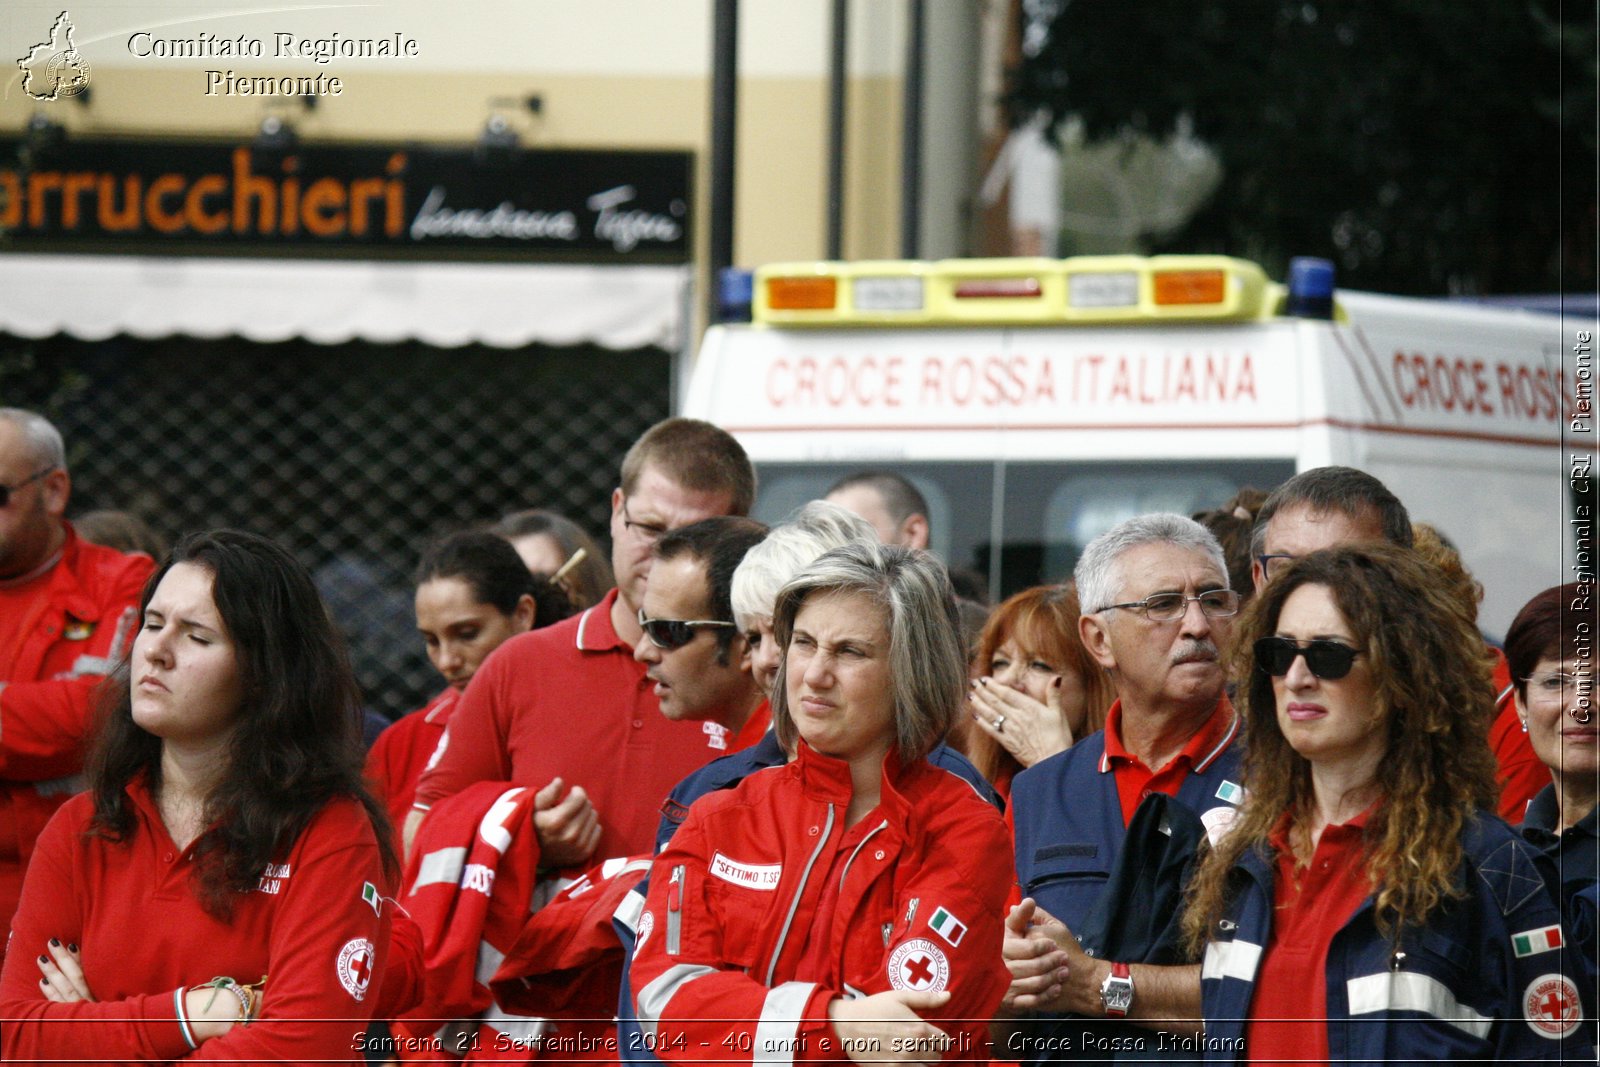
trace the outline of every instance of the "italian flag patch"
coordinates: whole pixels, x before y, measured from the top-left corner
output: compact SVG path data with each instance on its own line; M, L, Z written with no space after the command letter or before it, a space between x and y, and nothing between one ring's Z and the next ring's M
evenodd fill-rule
M381 916L381 895L375 886L369 882L364 882L361 893L362 900L372 907L375 913Z
M953 947L959 946L967 931L968 927L945 908L940 906L929 920L929 927Z
M1519 958L1542 953L1560 948L1563 943L1562 932L1559 925L1553 925L1540 929L1535 929L1513 934L1511 940L1515 956Z

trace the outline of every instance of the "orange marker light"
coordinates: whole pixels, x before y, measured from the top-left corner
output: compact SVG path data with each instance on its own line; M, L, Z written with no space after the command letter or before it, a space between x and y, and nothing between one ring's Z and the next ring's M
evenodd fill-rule
M1226 294L1226 277L1222 270L1197 270L1193 271L1158 271L1153 276L1153 289L1154 301L1156 305L1219 304L1224 301Z
M837 304L837 280L832 277L775 277L767 279L767 307L776 310L833 310Z

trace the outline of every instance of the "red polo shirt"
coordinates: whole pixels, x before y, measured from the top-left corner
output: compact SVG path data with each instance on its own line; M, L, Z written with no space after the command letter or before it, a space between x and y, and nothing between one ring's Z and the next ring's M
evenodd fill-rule
M366 776L374 792L383 803L397 838L412 807L417 783L436 750L461 693L451 686L438 694L427 706L400 719L382 732L367 754Z
M1363 832L1372 807L1347 823L1324 828L1308 868L1297 871L1289 838L1290 818L1285 814L1268 838L1277 855L1273 928L1255 984L1245 1035L1246 1056L1253 1065L1324 1060L1328 1059L1326 964L1331 939L1372 892L1365 870Z
M1120 737L1121 705L1119 698L1109 709L1104 729L1104 751L1099 770L1114 773L1125 826L1129 824L1143 799L1156 791L1175 797L1190 770L1204 770L1228 747L1240 728L1239 718L1224 694L1210 716L1179 753L1163 767L1152 771L1123 746Z
M581 785L595 808L603 832L594 859L652 853L661 803L684 777L727 749L725 731L709 735L698 721L671 722L663 716L645 670L613 628L610 612L618 594L614 588L601 603L567 620L508 639L484 661L458 703L441 743L439 758L417 783L415 807L424 809L480 780L508 781L538 789L560 776L568 788Z

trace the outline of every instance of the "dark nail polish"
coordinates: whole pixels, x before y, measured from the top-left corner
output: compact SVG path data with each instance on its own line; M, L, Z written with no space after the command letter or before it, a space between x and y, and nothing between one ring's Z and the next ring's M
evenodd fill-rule
M49 942L50 946L58 948L61 947L61 942L55 938L51 938Z
M41 964L45 964L49 962L45 955L42 954L37 957L37 961Z
M68 951L74 954L78 954L78 946L74 943L68 945Z

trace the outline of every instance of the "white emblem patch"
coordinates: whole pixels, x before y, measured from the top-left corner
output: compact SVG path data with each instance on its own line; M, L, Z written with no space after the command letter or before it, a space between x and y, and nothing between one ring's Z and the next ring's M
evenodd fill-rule
M782 864L760 865L748 864L733 860L718 852L713 855L709 870L713 876L737 885L761 891L772 892L777 890L781 876Z
M1581 1002L1576 985L1564 975L1557 973L1548 973L1535 978L1526 989L1523 996L1525 1018L1536 1034L1551 1039L1559 1039L1573 1032L1581 1022Z
M363 1000L371 980L375 963L374 943L364 938L355 938L345 943L339 954L336 967L338 977L341 984L357 1002Z
M639 919L634 948L635 954L643 946L650 935L653 931L654 925L653 912L645 911Z
M890 956L887 967L887 976L894 989L939 992L947 988L949 981L949 962L943 951L929 939L915 938L899 945Z
M1201 814L1200 819L1206 830L1210 843L1214 846L1223 839L1232 827L1238 816L1240 810L1234 807L1220 806L1206 810Z

